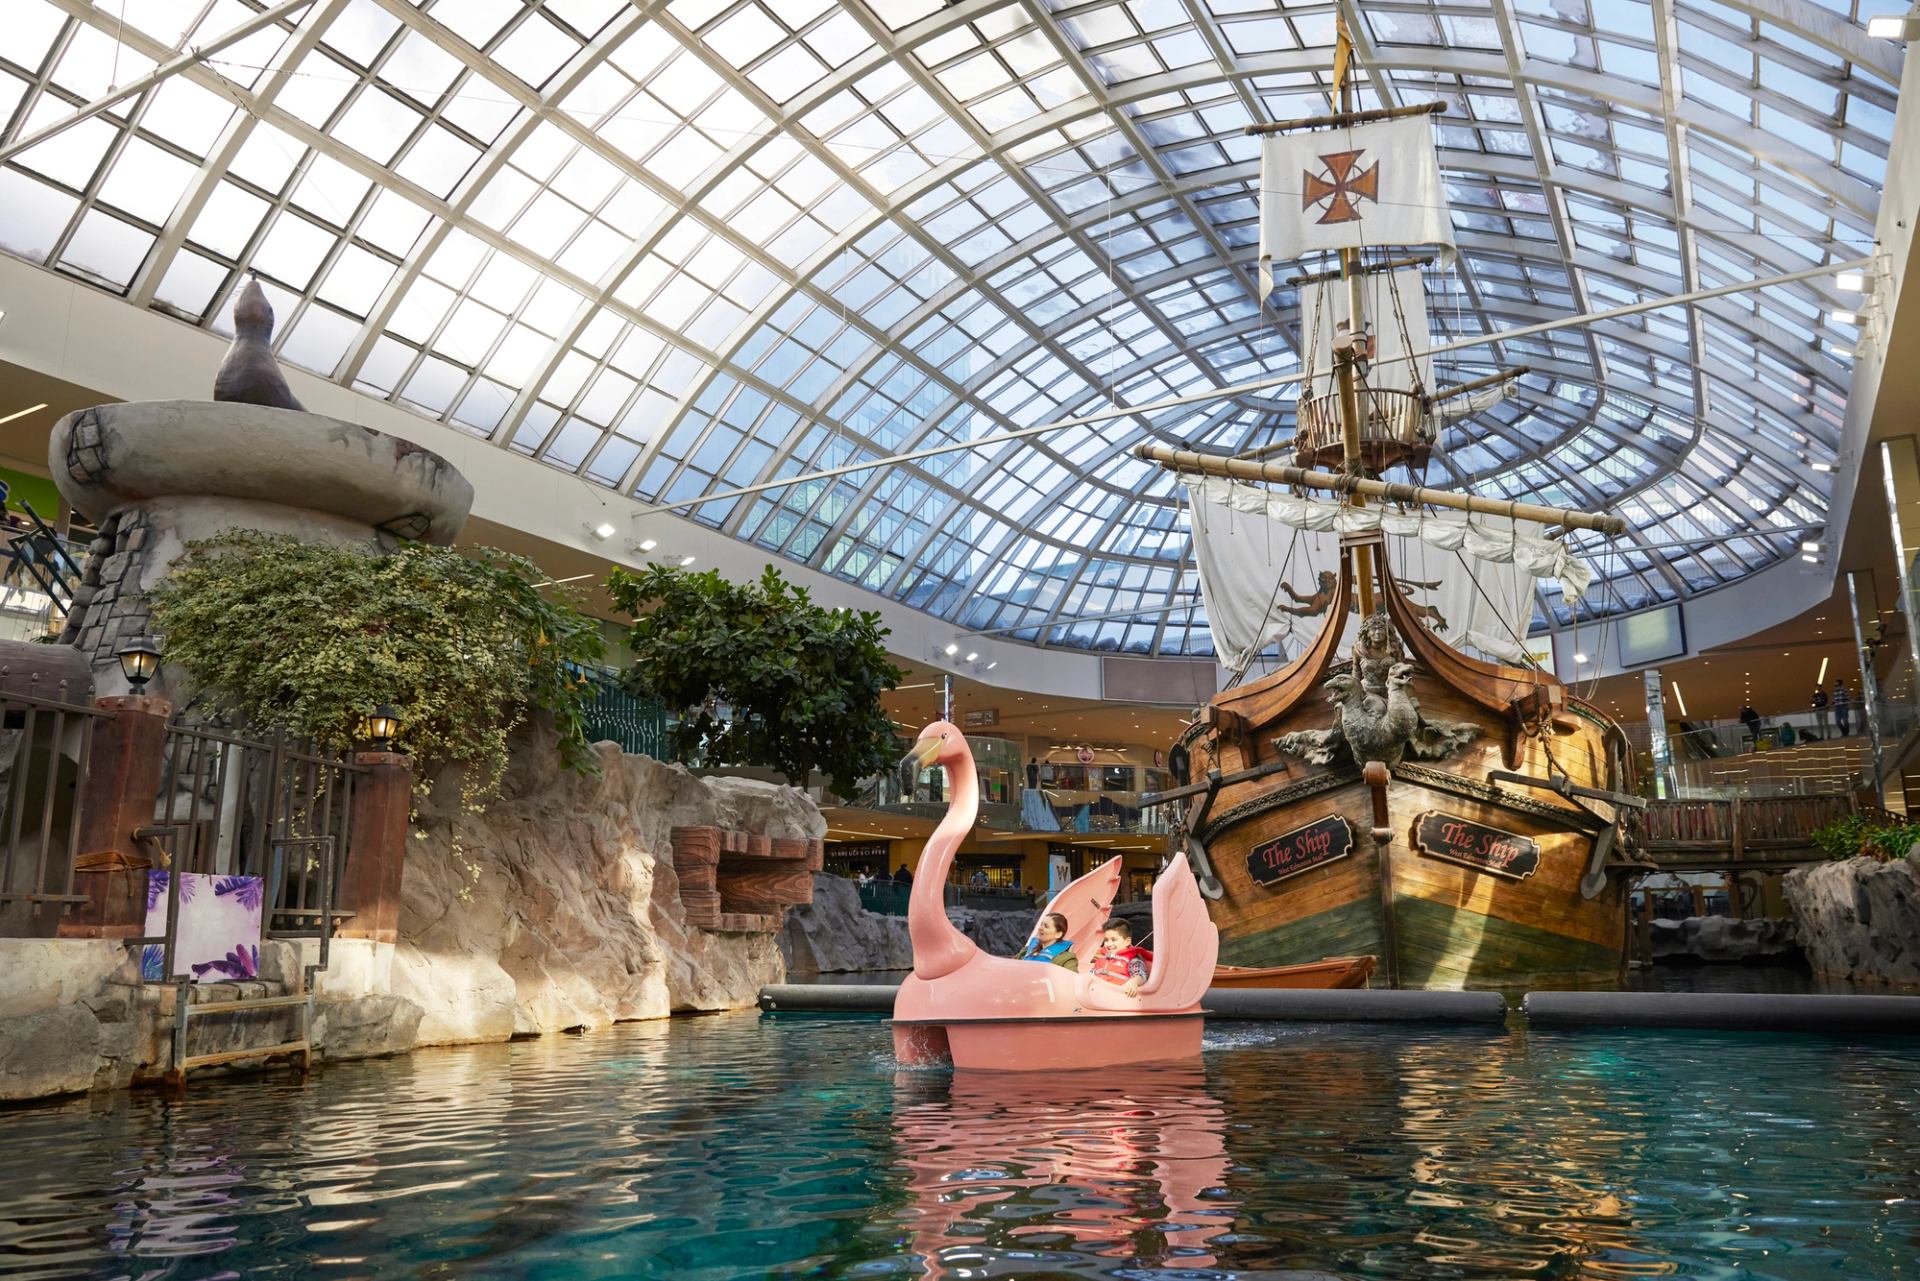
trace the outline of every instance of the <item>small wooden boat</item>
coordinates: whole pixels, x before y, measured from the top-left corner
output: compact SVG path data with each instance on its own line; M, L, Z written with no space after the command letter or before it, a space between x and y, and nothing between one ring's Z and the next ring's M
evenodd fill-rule
M1377 966L1377 958L1373 956L1327 957L1319 961L1285 966L1257 968L1226 965L1216 966L1211 984L1212 988L1241 989L1350 989L1366 987Z

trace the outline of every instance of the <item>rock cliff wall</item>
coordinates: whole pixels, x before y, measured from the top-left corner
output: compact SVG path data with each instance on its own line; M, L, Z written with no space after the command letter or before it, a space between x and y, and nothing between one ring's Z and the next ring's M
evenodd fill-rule
M826 826L813 802L797 789L741 779L708 779L601 743L597 778L565 771L552 751L520 751L501 796L482 816L459 814L457 779L444 779L420 811L422 837L409 848L391 993L420 1007L419 1044L477 1041L668 1015L674 1011L750 1007L762 985L782 980L785 969L774 934L717 934L687 926L673 869L670 834L674 826L707 825L784 837L819 839Z
M1865 982L1920 984L1920 844L1901 859L1883 863L1864 857L1794 869L1783 878L1783 888L1798 922L1800 938L1808 961L1817 974Z
M905 970L913 964L906 918L873 913L862 906L855 884L841 876L815 874L812 906L791 908L778 943L789 970L795 973L842 973L875 970ZM982 912L950 907L946 913L956 926L992 955L1011 956L1024 944L1034 923L1033 914L1014 912Z

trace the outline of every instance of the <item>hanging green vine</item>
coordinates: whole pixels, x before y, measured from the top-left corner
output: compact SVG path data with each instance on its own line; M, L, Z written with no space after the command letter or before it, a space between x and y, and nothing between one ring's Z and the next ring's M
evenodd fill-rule
M256 725L280 724L335 751L356 747L363 719L380 704L393 704L402 718L396 749L415 757L422 780L443 764L465 765L462 807L477 813L496 795L508 762L509 737L535 709L551 714L564 763L581 771L593 768L584 728L592 692L579 667L603 655L601 632L577 607L578 593L538 585L548 580L533 562L489 548L455 550L409 542L386 554L253 531L234 531L190 545L151 599L154 631L163 639L166 659Z

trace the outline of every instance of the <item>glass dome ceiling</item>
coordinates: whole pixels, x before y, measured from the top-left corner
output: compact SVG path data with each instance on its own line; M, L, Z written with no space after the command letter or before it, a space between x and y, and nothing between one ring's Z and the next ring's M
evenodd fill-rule
M1265 0L311 0L138 0L119 15L85 0L9 0L0 61L0 248L156 310L222 333L242 273L257 272L275 305L282 359L645 502L672 502L1105 408L1142 404L1296 370L1300 298L1280 290L1263 315L1255 291L1257 149L1244 124L1326 112L1336 5ZM1436 341L1857 258L1868 250L1887 155L1902 51L1862 29L1895 0L1468 0L1446 3L1343 3L1362 66L1361 107L1445 99L1438 136L1462 254L1455 269L1425 275ZM1624 514L1635 532L1620 545L1580 538L1604 582L1588 603L1612 613L1708 592L1785 557L1824 523L1857 331L1829 314L1851 301L1821 278L1482 347L1440 366L1441 382L1529 364L1518 395L1449 428L1431 483ZM1244 395L688 508L692 519L969 628L1095 650L1211 654L1182 510L1169 477L1126 452L1148 435L1231 451L1291 433L1292 399ZM139 90L38 146L12 144L130 84ZM1548 590L1535 623L1565 626L1570 611Z

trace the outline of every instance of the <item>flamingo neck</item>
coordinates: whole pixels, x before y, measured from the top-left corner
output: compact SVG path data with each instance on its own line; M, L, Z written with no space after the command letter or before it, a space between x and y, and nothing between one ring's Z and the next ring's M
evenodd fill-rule
M977 945L953 926L945 911L944 888L958 848L974 827L979 805L978 781L969 753L964 760L947 766L948 811L928 841L910 891L908 920L915 972L922 979L933 980L958 969L978 952Z

